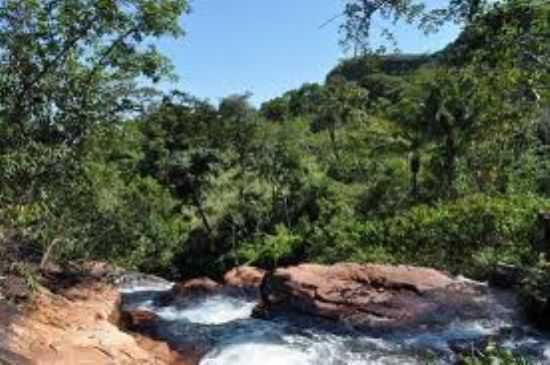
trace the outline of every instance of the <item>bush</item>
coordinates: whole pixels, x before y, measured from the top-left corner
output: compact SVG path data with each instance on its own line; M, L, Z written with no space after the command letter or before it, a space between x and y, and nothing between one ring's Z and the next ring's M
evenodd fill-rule
M483 278L487 273L488 265L501 261L512 263L520 263L530 258L531 252L531 243L536 230L536 213L550 202L546 200L531 196L491 197L480 195L474 195L459 200L439 204L433 207L421 205L413 208L401 215L382 221L365 224L361 242L363 246L370 247L380 245L390 248L399 261L442 268Z
M466 365L528 365L533 364L528 360L520 356L515 355L510 351L496 348L494 345L490 345L483 354L475 355L471 355L464 358L460 363Z
M314 260L324 262L333 262L347 260L362 262L402 263L436 267L456 273L466 274L481 279L487 277L497 262L516 264L526 263L533 259L534 253L531 246L536 230L536 212L550 205L550 201L533 196L488 197L483 195L473 195L459 200L440 203L434 206L420 205L385 219L373 219L362 222L357 220L352 213L344 210L334 211L326 224L317 226L310 249L310 257Z
M290 231L283 225L277 225L276 229L274 234L264 234L258 239L242 246L239 250L239 256L248 264L258 264L265 267L277 267L283 261L291 260L296 253L302 241L300 236Z

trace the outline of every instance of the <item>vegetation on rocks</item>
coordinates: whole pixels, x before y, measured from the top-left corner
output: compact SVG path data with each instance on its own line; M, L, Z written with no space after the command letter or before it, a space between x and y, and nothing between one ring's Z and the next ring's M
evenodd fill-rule
M490 365L494 364L511 365L531 365L530 361L521 357L515 355L508 351L498 349L494 346L491 345L483 354L475 355L471 355L466 357L462 360L462 364L467 365Z

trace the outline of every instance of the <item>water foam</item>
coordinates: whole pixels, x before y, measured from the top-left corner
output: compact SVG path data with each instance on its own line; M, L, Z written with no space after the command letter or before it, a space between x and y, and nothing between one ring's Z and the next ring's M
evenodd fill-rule
M241 319L245 319L250 317L256 302L232 298L220 295L216 295L209 297L203 298L183 308L179 308L174 306L159 308L156 312L160 317L166 320L173 321L184 319L193 323L214 325L226 323Z
M172 283L157 283L153 284L134 286L125 286L118 288L119 292L123 294L129 294L147 292L162 292L171 290L174 284Z
M289 347L285 344L253 343L245 343L226 346L219 350L214 350L201 361L200 365L223 365L236 364L259 365L302 365L309 364L311 360L310 356L305 352L295 348Z
M413 365L425 364L430 359L432 364L451 364L456 358L451 349L451 343L458 341L474 341L490 337L497 338L501 346L522 352L534 349L543 357L550 359L550 340L533 332L514 317L515 307L488 297L487 304L492 310L474 319L458 319L444 326L437 326L383 335L376 335L328 332L320 328L303 327L284 320L264 321L250 318L255 302L250 299L219 294L200 298L166 307L156 307L155 294L168 288L162 285L144 288L135 287L126 291L130 305L153 311L166 322L162 332L163 339L177 343L188 340L190 336L206 342L211 350L201 361L201 365Z

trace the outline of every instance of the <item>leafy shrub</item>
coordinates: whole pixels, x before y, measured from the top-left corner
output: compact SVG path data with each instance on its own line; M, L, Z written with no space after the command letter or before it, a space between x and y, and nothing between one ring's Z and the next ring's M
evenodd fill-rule
M300 236L290 231L283 225L277 225L276 229L274 234L264 234L256 240L240 247L239 254L248 264L254 263L269 267L274 267L278 266L280 262L290 258L295 255L295 253L302 240Z
M468 356L461 361L462 364L467 365L492 365L496 364L501 365L531 365L532 363L528 360L520 356L515 355L510 351L496 348L494 345L490 345L483 354L476 355L472 355Z
M373 219L361 222L354 218L353 214L333 211L331 217L326 225L317 227L310 253L315 260L326 262L349 260L363 262L406 263L435 267L468 274L478 278L485 278L497 262L520 264L531 260L533 256L531 243L536 232L536 213L550 204L548 200L528 195L524 196L492 197L481 195L474 195L454 201L443 202L433 206L419 205L385 219Z
M536 230L536 213L550 202L533 196L488 197L483 195L474 195L459 200L439 204L433 207L421 205L413 208L403 214L381 221L365 224L360 244L366 246L380 245L390 248L399 261L444 268L477 276L484 276L487 262L482 265L475 260L481 252L485 258L490 251L495 255L491 260L493 264L500 260L518 264L529 257L531 250L531 242Z

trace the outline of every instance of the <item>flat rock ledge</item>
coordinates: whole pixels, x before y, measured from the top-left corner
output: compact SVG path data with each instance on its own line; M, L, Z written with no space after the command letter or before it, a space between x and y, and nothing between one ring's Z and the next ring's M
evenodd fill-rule
M186 355L172 350L167 344L121 329L120 296L117 289L103 282L90 278L68 289L54 293L45 288L40 288L31 303L24 309L19 309L0 301L0 364L19 365L57 365L80 364L109 365L195 365L199 362L194 356L186 357ZM139 320L143 320L147 317L143 313Z
M282 315L302 314L337 321L343 324L362 329L395 329L426 324L445 323L453 318L466 316L473 306L480 289L468 282L455 279L444 273L433 269L407 266L363 265L351 263L343 263L329 266L309 264L277 269L264 277L261 287L261 301L255 310L255 317L266 318Z

